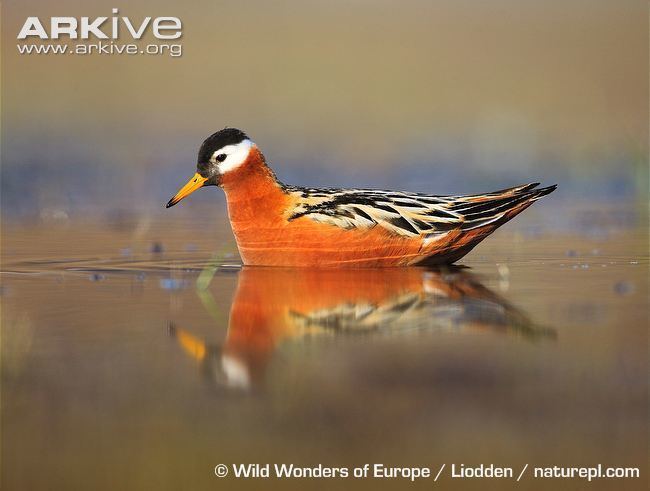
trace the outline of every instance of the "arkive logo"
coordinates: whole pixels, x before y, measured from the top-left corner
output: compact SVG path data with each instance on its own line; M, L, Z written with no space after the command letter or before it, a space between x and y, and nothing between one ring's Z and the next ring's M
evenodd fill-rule
M28 16L17 35L19 53L23 55L95 55L168 55L172 57L182 56L182 47L180 43L173 44L163 41L178 40L182 35L182 21L177 17L166 16L154 17L148 16L135 20L119 14L118 8L113 8L111 17L106 16L94 17L67 17L59 16L43 19L36 16ZM135 42L146 38L154 42L146 45Z
M48 23L43 24L38 17L28 17L22 27L17 37L18 41L30 38L51 39L59 39L64 36L70 39L89 39L93 37L97 39L119 39L122 34L128 34L135 40L140 40L149 29L155 38L163 40L179 39L182 34L182 24L180 19L176 17L145 17L139 21L132 21L128 16L116 16L120 12L116 7L111 10L114 15L110 18L104 16L95 18L85 17L51 17Z

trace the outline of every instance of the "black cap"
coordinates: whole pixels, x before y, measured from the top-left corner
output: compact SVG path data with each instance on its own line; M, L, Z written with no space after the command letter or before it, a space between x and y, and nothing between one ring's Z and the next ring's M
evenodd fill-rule
M225 146L237 144L249 138L243 131L235 128L229 128L227 127L209 136L202 144L198 153L198 162L199 164L208 162L214 152Z

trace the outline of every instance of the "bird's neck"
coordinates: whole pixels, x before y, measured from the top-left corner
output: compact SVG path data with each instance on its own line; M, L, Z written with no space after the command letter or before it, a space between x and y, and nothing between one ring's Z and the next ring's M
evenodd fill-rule
M266 165L264 157L257 147L253 147L246 161L238 167L228 172L221 177L221 186L225 191L230 219L234 230L239 226L244 226L248 222L262 218L267 221L272 218L281 216L287 201L287 196L271 169Z

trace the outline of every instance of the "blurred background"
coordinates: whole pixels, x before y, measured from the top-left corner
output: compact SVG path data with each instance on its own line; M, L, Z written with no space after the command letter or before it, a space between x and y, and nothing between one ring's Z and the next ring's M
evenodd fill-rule
M227 125L242 128L258 143L281 179L294 184L394 188L438 194L480 192L531 181L561 184L553 203L562 206L575 201L645 203L647 195L648 85L648 19L646 2L597 0L390 1L372 0L339 1L211 2L133 1L129 2L66 0L11 0L3 2L2 21L2 208L5 219L69 219L98 214L163 214L163 204L194 171L198 146L206 136ZM118 6L121 14L138 21L145 16L177 16L183 21L182 56L82 56L18 55L15 38L27 16L111 16L111 8ZM188 214L200 206L224 202L221 194L212 189L196 194L173 213Z
M258 481L215 480L216 463L277 462L352 466L372 462L394 465L487 464L514 466L639 466L641 479L597 480L589 489L648 490L648 6L643 0L466 0L192 1L3 0L2 5L2 267L0 271L2 489L209 489L260 486ZM495 233L462 261L463 270L425 271L415 268L320 272L241 267L219 189L202 190L169 211L163 205L195 171L197 149L205 137L227 125L242 128L257 142L280 179L291 184L388 188L440 194L480 193L528 182L559 183L558 190ZM138 24L145 17L175 16L183 20L182 56L18 55L16 37L27 16L111 17L113 6ZM444 476L439 484L451 489L583 489L577 480L468 481ZM351 481L271 481L269 485L349 490ZM405 481L355 481L359 487L403 489ZM413 485L431 490L430 479Z

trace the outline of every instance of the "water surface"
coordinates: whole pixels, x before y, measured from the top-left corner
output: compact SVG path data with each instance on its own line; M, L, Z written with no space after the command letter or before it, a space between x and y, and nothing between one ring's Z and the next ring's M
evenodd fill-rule
M2 329L3 489L207 489L270 486L350 489L349 480L283 481L246 481L215 478L212 468L219 463L291 463L302 465L352 466L373 463L438 468L442 463L551 466L602 465L639 467L647 480L647 267L647 236L641 227L612 225L608 230L522 232L515 228L499 231L463 260L464 267L435 270L416 268L343 271L241 268L227 224L215 228L155 219L137 221L6 225L3 238ZM583 489L585 482L575 481L461 481L442 474L443 489ZM645 489L643 480L591 482L593 489ZM404 488L404 480L355 481L354 486ZM430 480L411 485L422 490L434 486Z

